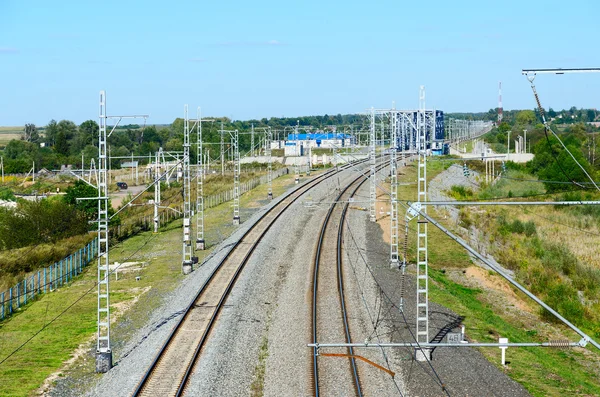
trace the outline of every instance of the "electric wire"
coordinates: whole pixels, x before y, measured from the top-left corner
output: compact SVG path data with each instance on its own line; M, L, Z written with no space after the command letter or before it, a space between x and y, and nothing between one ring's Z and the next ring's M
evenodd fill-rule
M92 291L97 288L98 283L99 282L95 281L93 286L76 299L73 303L68 306L61 312L56 316L49 322L45 324L29 338L4 358L0 361L0 365L10 358L24 347L49 326L62 316ZM134 256L143 248L154 238L158 235L156 234L151 234L146 240L143 244L139 246L137 250L130 255L122 262L112 270L108 272L107 277L109 277L113 274L126 262Z
M366 270L370 273L372 279L376 284L381 292L388 302L390 306L388 313L393 309L398 309L396 310L402 313L403 320L406 325L406 329L408 330L412 338L417 344L419 347L416 337L410 328L408 321L400 309L389 296L378 281L375 275L369 265L365 257L363 256L362 251L358 249L359 254L362 261L365 265ZM446 394L447 396L451 396L450 395L444 384L432 365L430 360L426 358L426 360L434 375L428 374L431 376L435 376L434 380L435 380ZM358 246L350 227L349 229L350 235L354 241L356 246ZM418 364L424 369L422 363L417 361Z

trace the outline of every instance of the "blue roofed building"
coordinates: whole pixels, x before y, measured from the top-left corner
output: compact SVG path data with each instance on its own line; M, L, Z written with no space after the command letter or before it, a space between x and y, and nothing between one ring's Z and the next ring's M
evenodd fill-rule
M352 145L354 142L354 138L349 134L333 132L317 132L313 133L292 133L288 134L285 144L285 156L303 155L305 148L323 148L344 147Z

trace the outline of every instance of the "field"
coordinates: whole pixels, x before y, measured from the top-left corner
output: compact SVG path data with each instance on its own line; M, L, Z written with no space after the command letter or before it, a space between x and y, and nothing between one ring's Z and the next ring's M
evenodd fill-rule
M18 126L14 127L7 126L5 127L0 127L0 147L7 146L8 142L14 139L20 139L23 128Z
M96 322L96 288L97 266L93 263L73 282L52 293L43 295L0 324L0 396L26 396L34 394L41 386L44 391L58 380L66 376L73 380L73 387L83 394L86 385L95 381L94 358ZM180 246L182 221L180 219L162 227L159 233L145 232L121 242L111 248L111 261L139 261L144 264L134 270L120 272L117 280L111 280L111 310L114 320L121 318L112 328L116 362L123 353L123 341L145 323L148 315L182 280L180 254L177 250ZM231 222L231 201L205 211L206 241L209 248L205 251L198 251L200 262L210 254L215 246L236 229ZM255 210L266 202L267 185L260 186L241 196L242 215L247 214L249 209ZM273 180L273 195L277 197L294 185L292 175L287 175ZM52 378L42 387L45 379L52 374Z

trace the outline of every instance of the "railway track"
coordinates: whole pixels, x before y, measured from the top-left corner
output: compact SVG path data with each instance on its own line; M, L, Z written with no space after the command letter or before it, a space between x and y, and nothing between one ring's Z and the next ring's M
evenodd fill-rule
M291 193L265 213L236 243L208 278L173 330L146 373L131 396L180 396L184 394L190 376L222 307L242 270L260 241L276 220L302 195L336 173L332 170L313 179ZM341 168L351 167L347 165Z
M366 180L367 172L356 178L341 191L330 208L322 225L314 255L312 291L312 331L313 343L329 339L334 340L344 339L348 343L352 342L344 293L343 267L343 252L342 247L344 223L350 200ZM347 348L344 353L343 349L333 355L347 355L347 365L339 365L342 361L331 357L325 363L320 362L316 349L313 350L313 356L311 374L311 386L315 396L326 395L363 395L358 369L352 348ZM378 171L386 165L379 164ZM342 321L331 321L338 318Z

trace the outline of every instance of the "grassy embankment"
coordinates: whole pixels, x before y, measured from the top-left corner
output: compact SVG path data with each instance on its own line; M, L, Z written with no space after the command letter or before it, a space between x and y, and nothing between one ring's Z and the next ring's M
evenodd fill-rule
M527 207L525 212L517 216L514 208L484 207L484 210L461 211L460 223L464 226L470 221L479 226L497 249L491 252L501 264L515 270L517 279L530 286L531 290L539 296L556 287L548 302L554 308L558 297L565 303L562 309L575 310L572 314L579 313L572 297L578 298L574 286L584 287L584 296L590 300L596 288L575 275L581 270L587 275L590 269L573 260L565 244L559 246L560 233L552 232L556 225L551 222L542 224L539 217L560 216L560 220L575 225L592 221L573 218L567 211L587 211L579 209L561 210L550 207ZM563 326L550 322L547 315L528 303L528 299L492 272L484 272L487 279L520 301L531 310L518 315L507 299L497 299L498 295L485 288L475 287L465 272L474 265L464 250L434 226L429 225L430 299L447 307L464 317L468 340L482 342L497 342L499 336L508 337L510 341L539 342L555 339L579 340L578 336ZM498 348L481 348L481 352L495 365L521 384L534 396L600 395L599 368L600 356L595 349L581 349L519 348L509 349L507 354L509 365L503 368L500 364ZM541 189L539 183L527 182L514 183L508 180L498 185L483 189L478 197L488 199L492 197L507 197L509 191L515 196L529 194ZM598 338L597 322L583 316L573 321ZM416 184L399 187L399 197L404 200L416 198ZM462 229L443 218L443 213L430 208L429 213L451 230L458 231ZM441 172L447 163L428 162L428 180ZM416 167L409 167L399 181L415 181ZM565 280L566 276L561 269L563 265L572 270L573 281ZM577 244L578 235L571 235L561 237L570 244ZM583 311L582 315L597 307L597 301ZM414 260L414 243L409 253ZM462 198L473 198L468 191ZM512 261L517 261L517 268Z
M85 386L99 377L94 372L94 337L96 329L96 267L94 263L72 283L58 291L43 296L0 325L0 396L30 396L50 374L60 370L59 377L69 376L70 384L83 392ZM111 303L112 311L118 319L112 330L114 359L118 363L125 340L147 321L149 313L160 304L166 295L175 288L184 277L181 273L181 255L179 250L181 239L181 219L166 226L156 235L149 232L144 232L121 242L111 249L111 262L138 261L146 263L138 271L120 272L118 281L111 279ZM231 203L228 202L206 211L205 222L208 250L199 252L200 261L210 253L213 246L235 229L231 224ZM256 208L265 203L267 185L262 185L241 197L241 208ZM294 184L291 176L284 176L273 181L273 193L277 197ZM73 357L75 350L83 346L81 353L68 368L63 370L63 363ZM23 343L24 347L9 358L6 357ZM140 281L135 281L135 276L142 276Z

